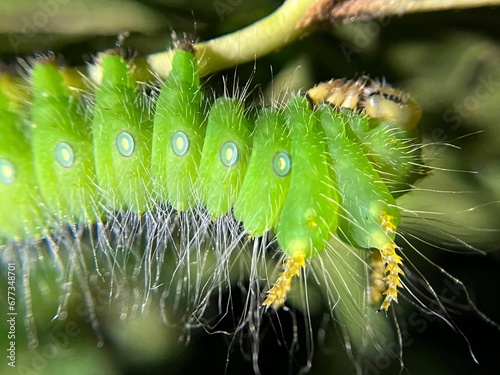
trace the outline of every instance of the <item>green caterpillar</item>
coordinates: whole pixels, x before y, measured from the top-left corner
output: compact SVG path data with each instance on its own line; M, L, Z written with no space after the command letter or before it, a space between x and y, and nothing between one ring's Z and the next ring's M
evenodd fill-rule
M223 97L218 99L206 111L194 56L188 51L178 50L173 57L172 70L155 101L146 99L137 89L131 68L118 53L104 53L98 59L103 73L91 106L83 102L66 76L48 59L37 60L31 72L32 102L28 118L21 116L8 84L0 85L0 117L3 128L0 140L0 236L6 243L41 238L61 225L102 221L119 212L129 211L140 215L158 207L170 207L182 213L202 208L214 219L233 213L251 237L260 237L274 228L279 245L287 257L282 274L268 293L263 305L277 308L283 304L294 276L299 274L306 261L324 250L332 236L336 234L346 243L364 249L379 249L385 268L385 297L380 309L387 310L398 294L401 258L397 255L394 240L400 213L395 200L423 171L416 167L420 162L417 124L420 117L420 107L407 95L365 79L354 81L335 80L310 89L305 96L295 96L281 108L262 108L249 120L239 99Z

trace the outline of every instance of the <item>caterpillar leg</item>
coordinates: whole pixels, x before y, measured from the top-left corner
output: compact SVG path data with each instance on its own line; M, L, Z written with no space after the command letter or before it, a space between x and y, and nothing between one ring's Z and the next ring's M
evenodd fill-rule
M392 301L397 301L398 292L398 288L402 286L400 279L400 275L404 275L404 274L400 267L402 259L396 252L397 246L392 242L384 246L380 251L385 267L385 275L384 279L387 288L385 292L384 291L385 298L378 311L384 310L387 311Z
M294 276L300 275L300 270L305 267L305 262L306 254L303 252L297 252L286 259L284 265L284 269L275 283L272 288L268 291L267 296L263 304L267 308L272 307L276 309L280 308L284 303L288 292L291 288L291 282Z
M379 249L383 264L385 266L383 279L387 288L383 294L385 297L378 311L384 310L387 311L392 301L397 302L398 292L398 288L403 286L400 280L400 275L404 275L404 274L400 266L402 262L402 258L396 252L397 246L392 240ZM388 215L381 215L382 225L385 229L387 233L395 231L396 227L393 222L392 216Z
M380 306L383 297L386 290L386 284L384 279L385 275L385 267L380 251L376 249L370 253L369 259L370 269L371 269L370 274L369 287L367 291L367 296L369 300L371 306Z

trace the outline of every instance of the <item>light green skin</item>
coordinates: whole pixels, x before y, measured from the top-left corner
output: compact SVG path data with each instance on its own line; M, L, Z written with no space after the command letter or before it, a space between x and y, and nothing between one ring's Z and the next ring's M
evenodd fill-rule
M283 114L271 109L264 109L260 112L256 122L251 156L249 166L238 197L233 208L233 213L236 219L242 222L246 232L255 237L261 236L276 225L288 193L291 179L291 170L284 175L277 173L273 164L273 160L278 153L284 153L289 156L291 155L291 142L288 129L284 125L285 121Z
M64 84L60 73L56 67L42 61L36 64L32 70L33 102L31 108L32 129L31 140L34 167L39 189L47 208L55 217L57 221L65 223L83 222L88 223L94 222L98 214L97 190L95 186L94 158L92 151L92 141L90 124L79 110L78 101L70 97L68 87ZM73 150L73 162L63 165L57 160L58 146L62 141Z
M188 52L180 50L173 57L172 70L162 87L156 106L152 145L151 176L153 184L153 191L157 196L158 202L171 205L175 210L182 211L194 208L196 204L194 187L197 176L197 170L200 163L206 124L203 120L203 114L200 107L201 97L200 85L195 56ZM171 138L179 131L183 131L188 141L185 153L180 155L179 151L175 152L175 139Z
M0 160L7 160L14 169L13 181L4 184L4 179L0 177L0 237L6 242L27 240L40 238L41 230L45 223L40 195L38 194L37 183L32 163L31 147L22 129L22 122L18 115L9 110L9 100L0 89L0 122L1 126L0 147Z
M323 105L317 108L325 134L331 157L334 161L331 166L336 178L341 207L339 221L339 235L347 242L361 248L376 248L380 249L394 239L395 234L384 229L381 224L381 215L385 214L393 217L392 223L397 227L400 217L396 202L386 185L381 181L380 177L358 143L346 137L346 127L348 118L340 114L329 106Z
M243 110L238 99L218 98L211 108L208 119L205 140L202 151L202 156L200 161L198 178L195 185L196 189L196 194L200 201L201 205L205 207L210 215L215 218L220 217L227 214L236 201L240 191L250 158L252 141L249 124L244 115ZM233 142L238 150L238 157L234 165L230 167L223 164L221 160L221 151L226 142Z
M325 148L323 131L318 120L309 108L307 100L302 97L297 97L290 100L286 109L286 119L291 131L292 145L291 153L293 162L291 180L288 195L276 227L276 234L279 242L284 252L292 256L298 253L302 253L309 258L324 250L330 238L337 228L338 214L338 199L330 174L328 154Z
M148 210L151 195L149 169L151 157L152 120L148 115L148 109L140 104L139 99L143 96L137 90L128 67L121 57L117 55L104 55L101 60L101 66L103 74L101 83L96 91L92 126L95 166L100 193L104 204L111 213L123 210L129 210L136 213L142 213ZM134 147L130 156L123 156L119 151L117 145L117 136L124 131L133 137Z

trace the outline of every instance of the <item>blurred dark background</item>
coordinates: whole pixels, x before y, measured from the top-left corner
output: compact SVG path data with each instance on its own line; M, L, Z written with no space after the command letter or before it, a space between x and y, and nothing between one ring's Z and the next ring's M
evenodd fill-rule
M500 192L500 36L500 7L410 15L322 29L257 61L237 67L240 86L252 78L252 84L268 93L271 81L275 92L291 86L296 89L332 78L353 77L362 74L384 78L388 82L409 92L423 107L421 129L423 142L432 145L425 148L426 161L437 169L418 185L422 190L402 196L400 203L404 208L442 213L431 227L408 221L407 230L426 241L417 241L420 250L435 263L461 280L468 288L472 300L488 317L500 322L499 286ZM206 40L241 28L267 15L280 5L280 1L259 0L219 1L149 0L144 1L62 0L19 0L0 4L0 60L7 65L38 52L55 51L69 66L80 66L89 61L96 52L113 47L120 31L130 31L124 45L142 56L163 50L171 44L170 32L195 34L200 40ZM118 320L119 312L101 315L107 344L97 348L95 336L83 313L71 315L65 320L52 320L58 305L54 275L49 264L35 273L45 281L33 290L33 307L43 356L23 351L24 338L18 338L18 374L145 374L252 373L248 344L243 340L231 343L231 336L195 331L189 340L178 340L181 332L162 323L154 312L123 321ZM426 318L408 328L412 341L404 350L404 374L490 374L498 372L498 344L500 332L472 312L462 311L455 318L481 365L475 364L463 337L438 319ZM349 374L354 372L343 347L341 335L330 320L327 325L321 313L311 317L314 332L326 332L327 339L315 343L312 374ZM289 360L288 349L279 344L275 332L292 326L290 313L282 312L267 323L260 347L260 365L263 373L283 374L297 371L298 366ZM437 290L441 290L439 269L415 257L414 261ZM216 89L221 87L220 76L235 77L233 70L211 76L209 83ZM306 343L301 340L296 358L304 366L307 355ZM401 316L411 317L412 306L402 303ZM304 317L297 311L296 324L303 329ZM462 238L462 243L436 228L441 228ZM399 366L392 364L384 373L398 373ZM4 347L6 332L2 327L0 341ZM4 357L0 364L0 374L7 368ZM468 244L484 252L480 254L463 245ZM73 310L78 311L77 292ZM427 246L427 241L440 246Z

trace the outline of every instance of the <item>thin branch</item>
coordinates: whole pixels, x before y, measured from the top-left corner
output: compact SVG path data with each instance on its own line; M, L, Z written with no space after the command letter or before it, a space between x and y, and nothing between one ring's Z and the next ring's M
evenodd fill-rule
M327 23L332 25L376 18L386 16L398 16L410 13L500 5L500 0L351 0L286 0L280 8L270 15L245 28L230 34L204 42L196 43L193 47L198 60L200 74L205 75L254 60L285 46L322 24ZM174 50L148 55L147 63L152 71L162 77L166 77L171 69L171 60Z
M481 7L500 5L500 0L399 0L395 1L381 0L318 0L308 11L303 20L304 26L312 25L320 23L338 24L366 20L387 16L398 16L408 13L412 13Z
M280 8L270 15L249 26L231 34L207 41L195 44L194 48L198 61L200 74L204 75L250 61L265 55L292 42L306 33L309 26L302 22L304 15L314 4L317 0L287 0ZM167 75L171 68L170 63L173 51L167 51L161 53L150 55L148 61L153 71L163 77Z

